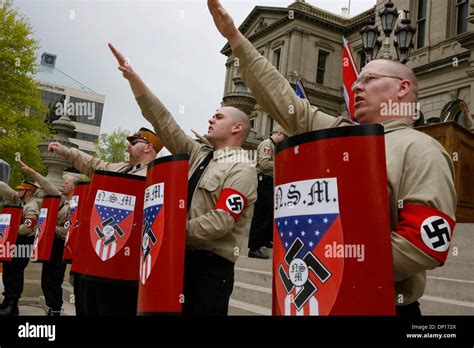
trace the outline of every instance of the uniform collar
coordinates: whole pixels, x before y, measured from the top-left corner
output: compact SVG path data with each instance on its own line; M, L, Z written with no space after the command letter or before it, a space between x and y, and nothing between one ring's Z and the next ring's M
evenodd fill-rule
M412 128L414 123L410 120L403 118L399 118L401 119L393 119L383 123L384 128L384 132L385 134L398 130L408 128Z

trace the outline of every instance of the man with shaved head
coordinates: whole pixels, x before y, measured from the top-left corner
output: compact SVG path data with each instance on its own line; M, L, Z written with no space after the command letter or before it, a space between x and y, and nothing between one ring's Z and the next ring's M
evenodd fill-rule
M169 112L157 97L151 92L140 78L126 62L124 58L113 46L109 45L119 64L119 69L128 81L145 118L151 123L163 143L172 154L187 153L190 157L189 164L188 209L186 231L186 247L184 277L184 293L183 314L226 315L234 281L234 264L238 257L245 231L250 223L256 198L257 179L255 168L238 160L237 155L241 153L241 147L250 132L250 122L248 116L238 108L227 106L219 108L209 120L209 126L206 139L213 148L190 139L178 125Z
M355 116L361 124L383 124L385 131L386 163L387 167L394 279L395 283L395 304L398 315L421 315L418 300L423 294L426 280L426 270L441 266L446 260L455 217L456 199L453 176L453 165L449 155L436 140L411 128L417 112L418 86L416 77L412 70L401 64L387 60L374 60L365 66L358 79L352 87L355 95ZM353 124L348 118L330 116L296 95L290 84L253 46L234 25L233 19L217 0L208 0L208 6L217 29L228 40L234 55L239 61L239 71L244 82L251 90L257 102L266 113L293 135L315 130L343 126L349 126ZM449 233L448 237L437 234L441 226Z

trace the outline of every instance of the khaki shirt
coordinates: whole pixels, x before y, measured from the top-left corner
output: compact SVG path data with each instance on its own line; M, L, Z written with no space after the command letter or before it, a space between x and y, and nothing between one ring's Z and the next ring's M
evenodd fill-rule
M398 217L398 202L420 204L442 211L454 220L457 201L453 180L454 172L453 165L449 156L442 146L435 140L427 135L412 129L410 121L401 119L389 121L384 124L390 212L392 232L391 236L396 297L396 304L400 305L413 303L423 295L426 279L426 270L439 266L439 261L426 254L404 238L395 233ZM294 135L320 129L351 125L352 121L343 117L334 117L322 112L315 106L297 96L288 81L263 57L258 52L249 41L247 39L232 52L239 60L239 68L242 79L252 91L258 104L285 129ZM294 112L290 115L288 105L294 106Z
M32 219L37 222L39 214L39 209L38 205L34 199L27 202L21 202L17 195L17 192L11 188L4 182L0 182L0 194L5 200L8 204L17 205L23 205L23 211L21 223L18 232L19 235L29 236L33 236L35 232L35 225L27 223L27 219Z
M274 157L275 145L270 137L260 143L257 149L257 163L256 168L259 173L273 177L274 175Z
M61 201L57 219L57 223L55 229L55 233L57 237L64 240L67 234L67 230L64 226L69 218L70 208L70 201L48 180L44 177L38 173L32 175L47 195L54 195L61 196Z
M257 181L255 168L248 163L241 163L239 160L241 147L228 148L214 152L213 158L204 172L194 192L191 205L188 213L186 245L187 249L204 250L209 251L225 258L232 262L237 260L245 233L252 218L253 212L253 206L256 199L256 193ZM136 99L144 116L153 126L157 134L166 148L173 154L187 153L190 157L188 179L212 149L189 138L178 125L169 112L155 95L149 90ZM214 209L222 191L227 188L240 192L247 199L247 203L244 207L237 220L227 211L222 209Z
M128 163L123 162L117 163L112 163L101 160L74 148L69 148L68 151L64 157L77 169L82 173L90 177L95 170L102 170L106 171L124 173L137 175L142 176L146 176L147 170L147 163L140 164L133 166Z

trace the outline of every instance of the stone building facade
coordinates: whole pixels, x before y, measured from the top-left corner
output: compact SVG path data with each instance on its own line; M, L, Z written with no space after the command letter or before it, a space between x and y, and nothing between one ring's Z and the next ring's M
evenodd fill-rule
M255 7L239 27L242 32L273 65L294 85L296 75L302 81L310 102L331 115L347 115L342 92L342 36L347 37L360 70L366 61L359 31L373 19L381 30L380 17L376 14L383 8L385 0L378 0L375 6L354 17L348 17L346 13L336 15L318 8L303 0L298 0L286 8L261 6ZM421 112L426 120L431 121L440 117L455 116L459 113L459 100L463 100L470 106L474 89L474 0L393 0L398 10L408 10L410 19L417 29L414 40L414 45L408 65L413 68L419 79ZM221 51L227 58L223 104L239 105L251 115L252 131L247 140L247 147L255 148L259 141L270 134L273 127L273 120L260 110L248 89L244 86L238 74L238 67L231 51L230 46L226 45ZM392 45L391 50L392 57L397 57ZM385 39L381 31L381 40ZM474 110L474 103L470 108Z

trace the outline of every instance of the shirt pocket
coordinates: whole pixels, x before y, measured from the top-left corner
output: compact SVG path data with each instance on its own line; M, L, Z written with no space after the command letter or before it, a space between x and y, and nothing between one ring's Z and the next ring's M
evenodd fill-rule
M204 175L201 179L198 185L199 188L205 190L209 192L213 192L217 191L220 186L220 179L215 176L208 176Z

